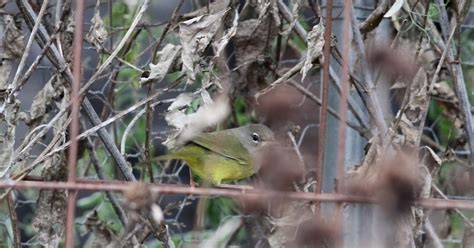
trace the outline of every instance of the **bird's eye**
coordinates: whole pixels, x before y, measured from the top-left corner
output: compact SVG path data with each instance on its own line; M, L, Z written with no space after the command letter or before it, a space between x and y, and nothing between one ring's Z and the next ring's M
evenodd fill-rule
M257 133L253 133L251 134L252 140L252 142L256 144L260 142L261 141L260 137Z

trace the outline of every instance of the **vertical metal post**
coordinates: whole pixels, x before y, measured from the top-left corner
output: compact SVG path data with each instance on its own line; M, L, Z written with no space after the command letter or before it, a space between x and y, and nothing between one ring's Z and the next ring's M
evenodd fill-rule
M374 236L372 231L373 227L367 225L372 222L374 213L373 207L365 205L352 204L344 208L343 215L343 239L344 247L361 247L368 240L373 240ZM333 192L336 186L334 180L337 176L338 143L339 136L338 129L339 121L329 114L327 121L327 130L328 137L325 142L324 167L322 192ZM346 170L358 164L362 161L364 153L363 149L367 141L356 131L347 127L345 139L345 166ZM333 22L333 32L338 42L337 47L342 52L342 48L343 16L344 0L333 0L333 8L332 12ZM353 14L362 22L376 6L375 0L354 0L353 3L355 10ZM340 94L332 81L329 85L329 106L336 110L339 109L339 104ZM322 204L323 217L328 217L333 215L334 204ZM376 30L377 35L383 35L385 38L389 30L390 21L384 20L380 25L388 28ZM351 50L349 57L349 68L353 68L352 66L356 60L356 54ZM323 17L325 18L327 14L327 0L322 0L321 7ZM332 61L331 66L335 71L337 75L341 75L341 68L336 62ZM362 106L362 102L355 93L349 96ZM356 121L355 117L348 111L347 118L348 121ZM386 90L381 91L386 93Z

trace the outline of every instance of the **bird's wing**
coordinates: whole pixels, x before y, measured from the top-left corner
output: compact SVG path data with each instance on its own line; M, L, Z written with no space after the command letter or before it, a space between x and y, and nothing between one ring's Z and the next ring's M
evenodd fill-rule
M246 164L249 159L249 155L245 147L235 138L231 134L219 132L215 133L204 133L192 139L191 142L199 145L209 150L219 154L228 158L237 160L240 164Z

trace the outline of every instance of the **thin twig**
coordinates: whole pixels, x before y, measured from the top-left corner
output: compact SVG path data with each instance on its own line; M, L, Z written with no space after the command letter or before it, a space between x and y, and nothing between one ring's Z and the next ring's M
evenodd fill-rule
M298 145L294 136L291 131L288 131L287 134L297 155L299 160L300 160L301 165L304 165L304 159L301 153Z
M470 150L469 160L471 165L474 164L474 123L472 119L472 115L470 111L471 107L468 96L464 79L462 67L460 63L455 61L455 59L451 44L446 43L447 56L448 62L451 68L452 76L454 80L454 86L456 94L458 98L461 112L464 118L465 125L464 125L469 145L469 152ZM446 8L444 1L440 0L434 0L437 6L439 11L441 28L442 33L445 40L449 40L450 33L452 32L447 13Z
M117 47L96 72L83 87L80 92L82 95L88 89L108 66L114 58L123 47L143 15L148 6L149 0L143 0L142 4L127 32ZM131 172L127 163L114 143L109 133L104 129L99 129L98 133L106 148L112 156L121 172L128 181L137 181ZM50 53L47 54L54 66L58 68L66 79L72 82L73 77L68 67L67 68L63 58L55 46L51 46ZM27 0L16 0L17 4L22 13L26 18L28 24L31 24L36 18L36 14ZM91 104L89 100L85 97L82 104L83 109L90 120L95 126L100 125L101 121ZM45 28L41 24L39 27L39 43L44 44L48 39L48 34ZM50 128L55 121L66 112L67 108L58 111L60 112L45 126ZM40 133L46 133L49 129L41 131L45 131ZM39 138L37 135L35 138Z
M87 141L86 145L89 150L90 154L90 158L99 179L104 180L106 179L104 172L99 162L96 151L92 142L90 138L88 138ZM127 217L125 212L116 198L111 192L105 192L105 194L109 200L112 206L123 225L124 226L126 226L127 222Z
M128 29L117 46L113 51L109 57L100 65L94 74L84 85L81 89L80 94L84 94L88 89L101 75L105 70L117 56L118 54L127 43L127 42L132 35L138 23L141 19L145 12L148 7L149 0L143 0L142 4L139 9Z
M462 213L459 209L455 208L454 207L454 211L463 219L465 223L472 227L473 225L473 224L467 216ZM439 188L437 185L433 184L432 183L432 187L436 192L439 195L444 199L447 200L449 199Z
M440 151L442 151L446 150L446 148L441 146L440 144L432 139L428 136L426 135L422 135L421 140L429 146L436 149ZM454 155L453 160L456 162L455 165L457 164L466 168L469 168L470 166L470 165L455 154Z
M360 108L355 107L356 103L354 102L352 98L349 98L349 106L351 110L355 117L359 122L364 123L364 126L367 126L363 120L365 119L360 111L357 110ZM282 12L283 16L287 21L291 21L291 12L283 1L279 0L278 3L279 10ZM297 35L304 40L308 39L307 38L307 32L303 27L300 22L296 22L294 29ZM331 65L329 65L330 71L329 73L336 82L336 86L338 89L341 87L337 84L339 80L334 76L338 76L337 75ZM294 73L289 76L292 77L300 71L295 69L298 67L301 68L297 63L294 68ZM351 74L351 80L356 86L360 84ZM278 82L279 84L284 82Z
M359 104L357 103L354 98L350 97L348 99L348 105L350 110L353 114L354 118L364 127L369 128L370 126L367 119L366 115L362 109L361 110ZM341 94L341 84L340 79L338 73L337 74L331 66L329 68L329 74L334 82L334 84L333 84L336 88L339 94ZM355 84L355 81L351 74L351 72L349 72L350 74L350 78L351 82L354 81L352 84Z
M148 98L144 99L123 111L108 119L102 122L98 120L99 124L85 131L77 136L78 140L89 136L97 132L101 133L101 130L106 130L103 128L115 122L129 113L134 111L148 102L153 100L167 90L166 87L164 90L157 92ZM44 155L39 157L33 164L41 163L42 161L58 152L62 151L71 145L71 140L63 144L55 149ZM122 154L120 152L111 139L107 141L112 143L110 144L104 144L114 146L119 154L119 156L123 158ZM128 174L132 175L129 171L127 162L125 162L126 167L124 168L118 167L122 170L123 168ZM131 181L135 180L134 175L132 179L127 178L127 180ZM99 118L98 116L95 117Z
M11 227L13 234L12 232L13 238L12 236L13 242L13 246L16 248L20 248L21 246L21 236L20 231L18 225L18 216L16 212L15 201L14 196L14 192L10 192L7 197L7 204L10 217Z
M267 86L267 87L260 91L255 94L255 99L257 99L257 101L262 95L266 94L271 91L275 88L286 82L295 75L300 72L300 71L304 64L304 61L300 61L300 62L291 68L273 82Z
M322 102L321 99L305 88L304 87L293 80L289 79L288 84L294 87L299 91L305 95L310 99L320 106L322 106ZM366 126L361 126L355 123L350 120L346 120L346 124L350 127L356 131L360 133L361 136L367 137L368 132L368 127ZM332 107L328 106L327 111L334 117L339 120L341 120L340 116L339 115L336 110L335 111Z
M445 60L448 49L444 49L444 50L439 61L436 69L434 73L431 81L428 87L429 87L427 91L428 95L428 99L426 105L427 105L422 117L421 118L421 122L419 125L419 133L422 134L425 125L423 124L426 122L426 118L430 101L430 94L433 90L436 83L437 82L439 73ZM451 39L452 39L455 32L455 30L453 29L446 43L446 47L450 46ZM419 145L421 141L421 137L422 135L419 136L418 145Z
M356 19L355 15L351 15L352 21L352 32L354 36L354 40L360 57L362 72L367 90L368 99L370 104L368 107L369 112L371 112L375 123L380 133L379 134L382 139L386 135L387 131L387 125L385 122L383 112L377 96L375 93L375 86L373 82L372 77L369 70L365 53L365 49L359 28L359 24L357 19Z
M433 248L443 248L442 241L441 243L440 239L436 233L432 224L429 218L428 217L425 221L425 228L429 238L430 238L432 242Z
M154 181L151 159L152 153L152 146L153 148L152 140L153 140L151 136L153 124L153 108L149 101L146 105L146 111L145 144L145 149L144 153L146 162L146 168L148 172L148 176L151 183ZM161 35L158 42L155 47L153 51L152 58L152 63L157 63L158 58L157 57L157 52L163 41L171 26L175 21L177 17L177 14L185 0L181 0L174 9L169 22L168 22ZM156 82L150 82L147 87L147 96L150 96L155 90ZM123 154L124 150L121 149Z
M28 69L23 75L16 86L17 87L11 91L15 92L19 90L26 82L31 76L39 64L49 48L49 47L55 39L57 34L53 34L49 39L38 56L36 58Z
M359 24L359 28L362 35L364 35L370 32L376 28L380 23L383 19L384 14L388 11L390 1L388 0L383 0L378 4L377 8L372 11L363 22Z
M46 0L42 2L41 8L35 21L37 21L36 22L32 29L30 36L28 40L17 69L12 82L10 86L12 91L10 93L8 97L8 102L12 101L14 95L18 89L18 85L17 85L21 75L22 75L26 60L29 55L30 50L37 32L48 4L48 0Z
M135 124L143 114L145 114L147 110L144 108L137 113L128 124L124 131L122 135L122 138L120 144L120 150L123 155L125 155L125 148L127 137L130 132ZM160 104L164 102L162 101L158 101L150 104L150 101L146 102L149 104L151 109L153 109L155 106ZM153 95L152 95L148 97L148 99L152 99ZM111 119L115 119L116 118L112 117ZM152 159L150 158L145 158L148 159ZM147 161L147 163L151 163L149 162ZM115 122L115 120L114 121L111 122Z

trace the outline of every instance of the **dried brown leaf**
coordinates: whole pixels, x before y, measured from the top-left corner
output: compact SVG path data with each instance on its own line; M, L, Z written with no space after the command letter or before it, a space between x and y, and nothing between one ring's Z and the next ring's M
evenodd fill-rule
M2 127L0 138L0 178L2 178L9 173L12 165L12 155L14 154L15 142L15 138L17 122L17 118L20 105L19 101L15 101L15 102L11 104L7 104L3 110L2 116L0 114L0 119L3 123L4 127Z
M64 233L64 226L66 213L67 199L67 195L65 190L41 190L38 198L35 216L32 223L32 227L36 235L38 243L45 247L59 247L59 245L63 239Z
M290 22L288 26L285 30L281 32L281 35L284 36L288 35L291 32L298 21L299 14L298 13L302 5L301 0L293 0L292 3L291 21L288 22Z
M188 93L184 93L179 95L174 103L170 105L168 112L165 117L165 119L172 128L164 144L170 149L180 146L200 133L205 129L216 125L224 120L230 112L230 108L227 97L221 96L214 101L209 97L207 91L202 91L200 96L194 96ZM192 101L201 99L202 104L196 112L192 113L186 113L187 107Z
M267 46L266 42L262 42L260 39L265 36L268 31L264 28L264 25L260 26L260 21L256 19L251 19L249 20L239 21L237 33L235 37L236 55L237 63L245 65L247 63L256 59L258 59L265 50Z
M20 30L16 27L15 22L13 16L7 14L3 14L3 23L0 24L4 30L0 36L1 39L0 56L2 58L2 62L0 66L0 92L8 90L11 85L9 85L10 81L8 80L11 72L12 66L12 62L16 59L20 58L23 53L23 49L25 48L25 43L23 39L24 37ZM0 113L4 112L5 110L1 108ZM0 95L1 99L4 97Z
M187 77L187 83L193 83L196 79L196 74L201 71L199 64L200 56L209 45L219 29L223 24L223 18L230 9L226 9L217 13L202 15L186 21L179 23L179 35L183 49L181 56L183 64L183 71Z
M103 21L100 15L99 2L98 0L94 11L94 15L91 21L91 26L89 31L86 35L86 40L93 44L95 47L97 51L101 51L103 48L103 44L106 40L108 36L108 33L106 29Z
M151 80L161 81L168 73L178 61L178 58L181 53L182 47L179 45L167 44L162 50L157 53L158 62L155 64L151 63L149 64L150 68L150 74L145 77L142 76L140 79L141 83L145 83Z
M414 149L418 147L421 139L423 128L419 125L424 125L424 119L428 110L428 82L426 73L423 68L419 68L419 69L408 88L409 92L408 99L406 106L401 114L399 125L393 140L394 144L403 149Z
M23 54L25 46L24 36L20 29L16 27L14 18L10 15L4 15L4 24L6 27L4 32L4 38L2 41L2 45L4 49L3 59L10 59L14 58L19 57Z
M443 162L443 159L440 158L433 149L427 146L424 146L419 149L424 149L428 151L428 153L423 156L423 162L427 167L432 175L436 175L438 173L436 173L441 166Z
M301 68L302 80L306 77L307 72L312 68L313 64L312 64L314 60L322 55L324 44L324 25L321 20L317 25L313 26L312 30L308 33L307 40L307 49L304 61L303 67Z
M217 41L212 44L215 50L215 57L221 56L220 55L232 37L234 37L237 31L238 24L239 18L239 14L236 8L234 11L234 18L232 24L230 28L226 30L225 34Z
M277 1L279 0L257 0L256 3L256 7L258 15L258 19L261 21L264 18L270 14L273 19L273 21L276 26L280 26L281 21L278 8Z
M29 125L33 124L32 126L36 125L42 118L47 116L47 109L51 104L53 100L59 93L53 87L53 80L56 80L56 77L52 77L50 81L48 81L45 85L36 95L33 100L30 110L29 117L26 123Z
M36 233L38 242L45 247L58 247L63 238L67 203L67 194L65 190L41 190L36 204L37 204L35 215L32 224L33 229ZM42 177L49 181L49 180L56 181L67 179L67 165L65 157L63 154L58 154L50 158L45 161L42 173Z
M33 222L33 229L37 234L39 243L47 247L57 247L62 240L64 235L64 229L67 201L67 192L64 190L41 190L37 202L37 208ZM56 154L46 160L43 165L43 169L40 175L47 181L64 181L67 177L67 163L65 154L65 150ZM64 131L64 127L67 127L68 115L63 115L53 126L53 133L56 135L61 135ZM58 105L60 109L67 107L70 101L70 96L67 91L62 86L63 96ZM52 148L54 149L60 146L62 143L58 143Z
M105 220L101 219L96 209L87 215L85 222L85 226L89 232L95 233L94 234L92 243L92 247L106 247L113 242L117 242L117 237L114 231Z
M182 19L188 20L193 18L207 14L211 14L219 12L225 10L229 8L232 1L230 0L221 0L219 1L209 2L209 6L206 5L201 8L191 12L187 13L182 16Z

